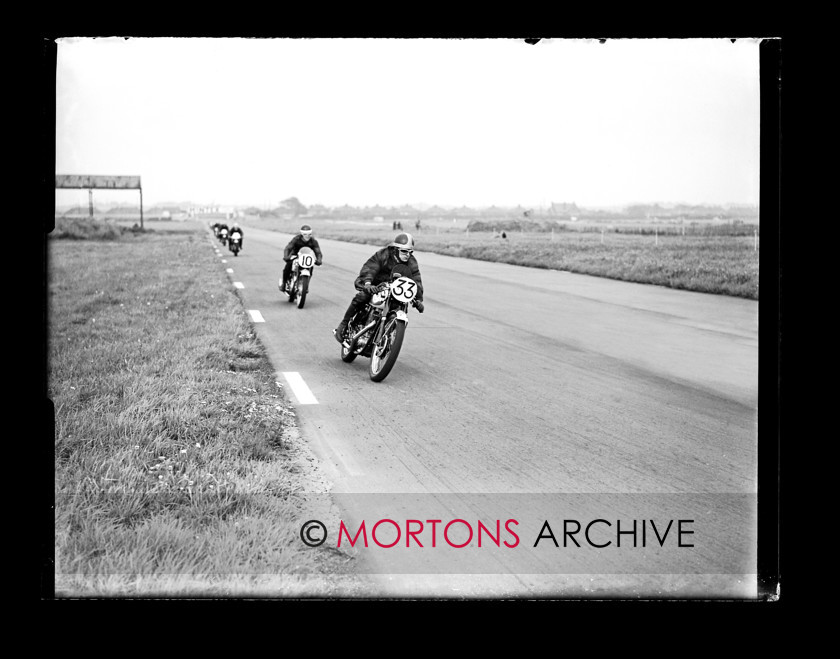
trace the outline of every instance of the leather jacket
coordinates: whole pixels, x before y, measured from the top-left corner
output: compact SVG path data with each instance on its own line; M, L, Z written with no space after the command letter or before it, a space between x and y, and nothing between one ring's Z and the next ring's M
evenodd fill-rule
M418 287L417 300L422 302L423 296L423 286L418 263L413 253L406 263L401 262L395 254L396 250L390 247L385 247L374 253L363 265L358 276L353 284L357 290L363 290L364 284L368 282L374 285L390 281L391 273L395 266L401 265L409 271L407 275L417 283Z
M300 235L296 235L287 245L284 250L284 261L288 262L291 257L297 254L302 247L308 247L313 250L318 261L322 261L322 255L318 240L311 236L308 241L304 241Z

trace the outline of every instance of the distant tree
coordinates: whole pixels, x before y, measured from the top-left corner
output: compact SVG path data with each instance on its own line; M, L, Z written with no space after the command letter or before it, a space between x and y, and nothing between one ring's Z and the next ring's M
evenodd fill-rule
M280 207L288 212L292 213L295 216L307 214L307 208L295 197L291 197L281 202Z

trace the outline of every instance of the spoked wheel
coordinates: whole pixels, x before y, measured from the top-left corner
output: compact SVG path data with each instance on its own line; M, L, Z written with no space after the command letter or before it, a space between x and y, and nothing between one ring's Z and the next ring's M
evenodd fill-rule
M308 292L309 278L308 276L304 276L299 278L297 285L298 293L298 301L297 306L302 309L304 306L306 298Z
M369 369L370 379L375 382L379 382L385 379L393 367L399 354L405 333L405 324L392 319L387 323L382 336L373 347Z

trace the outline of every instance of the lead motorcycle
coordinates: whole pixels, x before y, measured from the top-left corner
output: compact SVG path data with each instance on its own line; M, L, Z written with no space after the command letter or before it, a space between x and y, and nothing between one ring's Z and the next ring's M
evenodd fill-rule
M233 230L230 235L228 242L228 246L231 252L237 257L241 247L241 240L242 236L240 232L236 230Z
M383 284L384 289L374 294L364 308L360 309L348 323L345 339L341 347L341 360L349 364L359 356L370 358L369 375L374 382L380 382L386 378L395 364L402 346L408 322L408 308L415 305L418 288L415 281L396 270L391 277L391 281Z
M285 289L283 287L282 274L278 283L281 293L288 295L288 299L290 303L297 303L297 307L302 309L305 303L308 291L313 268L315 264L316 258L314 251L308 247L301 247L297 254L292 257L292 262L291 271Z

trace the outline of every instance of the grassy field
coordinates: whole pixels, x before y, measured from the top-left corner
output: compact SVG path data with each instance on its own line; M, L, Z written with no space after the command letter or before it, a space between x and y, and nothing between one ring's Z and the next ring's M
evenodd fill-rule
M83 221L74 226L59 220L48 246L48 394L55 407L55 596L335 596L353 587L348 558L326 550L305 548L298 538L301 510L319 485L317 463L298 435L294 414L234 289L198 223L170 224L167 231L130 232Z
M533 232L507 231L504 239L490 231L468 231L467 220L426 222L418 232L411 221L403 222L403 229L414 234L419 258L424 251L460 257L558 270L692 291L733 296L757 300L759 292L759 245L757 227L709 223L694 223L683 236L684 225L675 225L632 222L596 225L583 223L561 226L554 232ZM391 241L396 233L390 222L319 219L291 220L248 217L241 221L241 225L294 233L304 220L312 226L317 237L382 246Z

